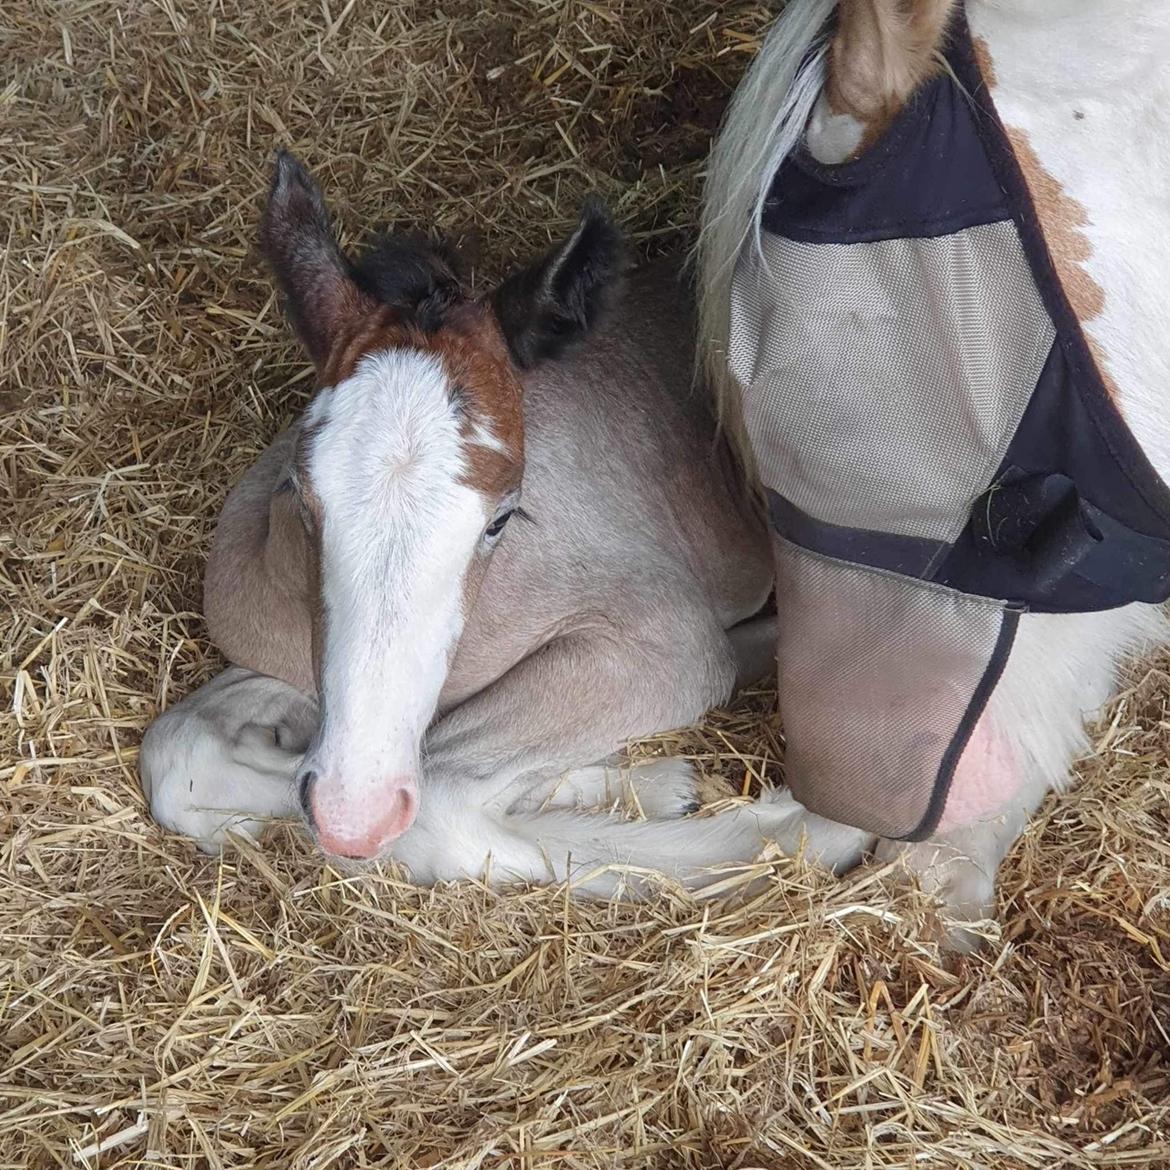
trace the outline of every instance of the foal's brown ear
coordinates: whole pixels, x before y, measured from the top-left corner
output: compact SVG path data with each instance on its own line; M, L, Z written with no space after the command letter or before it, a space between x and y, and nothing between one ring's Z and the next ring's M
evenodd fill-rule
M261 247L287 300L288 311L297 332L314 361L320 366L328 358L332 339L346 318L369 307L366 298L353 280L353 267L334 239L321 190L303 165L288 151L278 153L271 190L261 225Z
M492 296L491 302L516 365L525 369L545 359L557 356L566 346L585 335L594 325L618 289L625 253L620 234L601 202L592 199L585 204L573 236L542 259L510 275Z

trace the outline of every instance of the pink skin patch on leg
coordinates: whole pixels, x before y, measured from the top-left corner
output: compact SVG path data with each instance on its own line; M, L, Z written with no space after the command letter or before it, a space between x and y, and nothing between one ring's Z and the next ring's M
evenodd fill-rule
M990 817L1007 805L1020 790L1020 780L1014 758L1007 744L989 726L987 718L978 721L956 768L946 803L937 828L939 832L956 829Z

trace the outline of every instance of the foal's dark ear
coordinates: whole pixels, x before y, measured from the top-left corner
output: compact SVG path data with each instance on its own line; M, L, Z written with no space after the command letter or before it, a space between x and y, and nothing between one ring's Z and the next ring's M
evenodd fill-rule
M388 236L358 259L353 270L354 279L360 288L378 302L396 308L424 332L433 332L441 326L449 310L463 299L461 283L456 271L454 254L444 246L416 236Z
M286 297L288 310L297 332L314 361L321 365L329 355L331 340L345 318L363 307L365 298L353 280L353 268L333 236L321 190L305 168L289 151L278 153L271 190L261 225L261 247Z
M523 369L557 355L569 344L588 333L616 290L622 267L623 251L621 236L601 202L592 199L585 204L577 227L571 237L541 260L510 275L490 298L515 363Z

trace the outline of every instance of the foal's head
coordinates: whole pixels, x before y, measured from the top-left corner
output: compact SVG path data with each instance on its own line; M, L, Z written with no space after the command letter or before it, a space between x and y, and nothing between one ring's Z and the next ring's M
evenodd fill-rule
M306 756L300 780L302 805L322 847L329 853L360 858L374 857L412 823L418 806L419 743L433 715L475 589L520 500L525 454L520 370L555 355L592 326L618 270L618 234L600 207L588 206L570 240L533 266L514 274L488 299L467 298L444 251L425 242L389 239L354 263L343 253L332 235L320 191L297 159L281 153L263 225L263 248L287 298L291 318L318 370L320 387L304 415L290 486L298 495L317 563L319 602L314 624L313 660L322 709L321 727Z

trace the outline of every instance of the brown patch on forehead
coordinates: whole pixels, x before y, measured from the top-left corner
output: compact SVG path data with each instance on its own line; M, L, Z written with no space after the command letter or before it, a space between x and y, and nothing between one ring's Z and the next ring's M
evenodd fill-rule
M409 349L434 355L444 364L452 389L466 409L465 442L469 469L467 483L489 495L501 495L519 483L523 465L524 426L520 385L501 332L489 310L476 302L453 308L440 328L426 333L392 307L382 306L353 320L338 336L318 376L321 387L332 387L352 376L364 355L398 349ZM500 450L475 443L476 427L482 427L499 444ZM302 461L313 437L307 432L301 442Z
M360 360L368 354L399 348L426 348L422 332L404 320L400 311L388 306L379 306L371 311L355 316L338 333L328 356L319 373L319 384L326 387L335 386L353 375Z
M443 361L452 385L466 401L468 415L464 429L465 453L469 466L467 484L496 497L518 485L523 467L524 424L520 384L504 340L492 314L483 305L473 304L459 309L450 325L432 335L430 349ZM477 427L487 431L500 449L475 442Z

